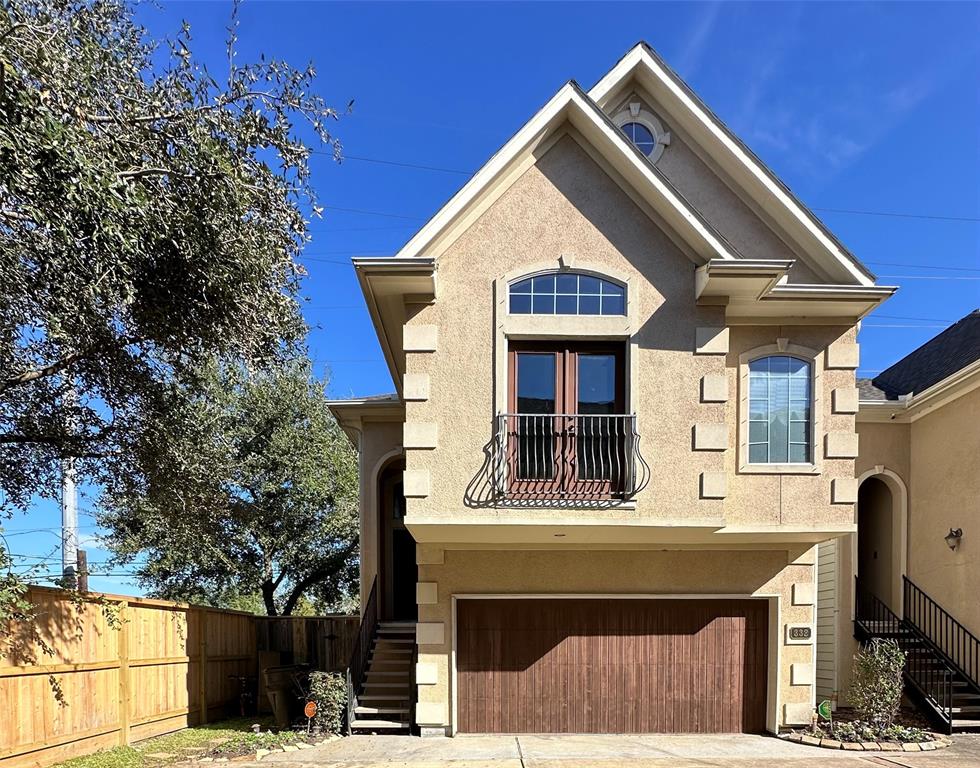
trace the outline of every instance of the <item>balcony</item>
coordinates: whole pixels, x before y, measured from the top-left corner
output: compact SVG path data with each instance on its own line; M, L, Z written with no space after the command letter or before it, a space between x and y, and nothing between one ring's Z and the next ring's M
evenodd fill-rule
M509 413L496 416L493 437L485 449L485 460L480 472L467 489L466 502L471 506L553 507L560 506L606 506L631 500L649 481L649 467L641 455L635 414L553 414Z

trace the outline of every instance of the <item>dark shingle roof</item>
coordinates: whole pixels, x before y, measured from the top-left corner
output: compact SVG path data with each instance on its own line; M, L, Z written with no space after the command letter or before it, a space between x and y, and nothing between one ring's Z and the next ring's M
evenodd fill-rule
M919 393L976 361L980 359L980 309L974 311L881 373L870 382L873 387L883 392L889 400L910 393ZM868 391L866 399L880 399ZM863 400L866 393L862 387L861 395Z
M877 388L873 383L871 379L865 378L858 378L856 383L859 391L859 401L884 401L888 399L887 394L882 390Z

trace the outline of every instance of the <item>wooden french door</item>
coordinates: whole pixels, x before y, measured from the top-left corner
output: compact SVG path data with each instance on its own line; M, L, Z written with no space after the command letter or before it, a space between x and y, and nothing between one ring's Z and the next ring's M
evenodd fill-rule
M618 491L627 472L626 461L625 370L623 346L609 343L573 343L517 342L509 350L509 400L506 420L509 482L507 495L511 498L542 499L554 498L591 499L611 497Z

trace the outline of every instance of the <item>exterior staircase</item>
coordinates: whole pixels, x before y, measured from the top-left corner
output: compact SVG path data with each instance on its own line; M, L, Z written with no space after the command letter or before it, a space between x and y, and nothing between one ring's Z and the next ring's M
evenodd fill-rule
M904 581L903 617L900 617L856 578L855 637L864 644L875 637L895 640L907 655L904 673L906 692L936 727L946 733L980 731L980 641L906 577Z
M413 682L416 636L414 623L390 622L380 622L377 627L368 652L362 681L354 696L349 726L352 733L381 733L408 732L411 728Z

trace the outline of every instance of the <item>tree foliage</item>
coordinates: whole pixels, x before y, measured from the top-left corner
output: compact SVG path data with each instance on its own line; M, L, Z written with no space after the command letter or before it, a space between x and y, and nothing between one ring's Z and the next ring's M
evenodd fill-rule
M188 26L162 47L148 40L125 0L6 0L0 10L0 424L0 510L26 509L33 495L56 496L61 460L74 456L82 480L100 481L115 474L127 445L147 429L181 419L179 396L188 393L203 362L215 358L265 361L293 353L305 330L296 302L302 270L295 259L308 237L307 216L316 212L304 135L339 149L327 126L338 114L311 90L317 73L270 59L242 66L235 62L235 23L229 29L228 71L214 76L193 56Z
M357 456L328 409L321 384L311 377L309 363L294 363L254 374L242 366L212 365L201 375L201 384L187 397L177 398L183 405L176 421L145 429L129 447L133 465L106 488L100 522L111 531L106 543L123 562L135 563L138 582L156 596L221 604L228 596L260 594L268 614L291 614L307 600L328 607L350 592L356 580L357 526Z

